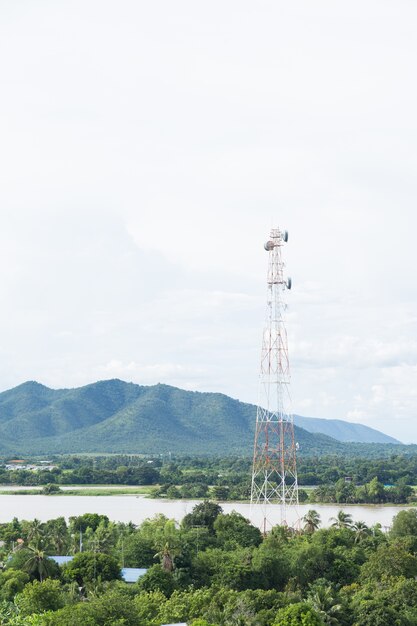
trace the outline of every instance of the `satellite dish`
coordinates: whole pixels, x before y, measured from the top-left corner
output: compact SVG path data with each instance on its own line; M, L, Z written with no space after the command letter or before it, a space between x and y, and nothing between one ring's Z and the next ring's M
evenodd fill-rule
M275 246L274 242L270 240L264 244L264 248L267 252L268 251L272 250Z
M284 231L283 235L282 236L284 242L288 242L288 231Z
M286 288L290 290L292 286L292 281L291 277L288 277L286 283Z

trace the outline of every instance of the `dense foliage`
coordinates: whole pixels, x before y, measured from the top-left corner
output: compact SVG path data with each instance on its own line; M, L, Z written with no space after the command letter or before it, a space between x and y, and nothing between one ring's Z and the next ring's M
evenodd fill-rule
M0 453L8 455L66 453L139 452L145 454L173 453L214 454L248 453L253 444L256 407L231 398L223 394L191 392L164 385L146 387L117 380L95 382L82 388L54 390L34 382L28 382L8 391L0 393ZM295 431L301 454L310 455L336 452L346 454L369 454L393 451L399 446L392 444L348 444L319 433L314 434L296 426Z
M112 523L106 516L91 514L71 518L68 525L62 517L48 522L14 520L0 526L1 547L4 567L0 574L0 624L18 626L151 626L184 621L195 626L412 626L417 624L417 511L404 509L395 517L390 534L384 534L378 525L370 529L341 510L329 529L320 529L320 517L313 509L302 520L299 530L276 526L265 537L238 513L224 514L218 504L203 500L179 525L161 515L144 522L137 528L131 524ZM133 584L124 583L120 578L120 566L146 567L148 572ZM49 556L58 554L74 554L72 562L59 568Z
M150 457L115 455L111 456L74 456L52 457L53 469L32 471L23 469L13 470L0 467L0 483L33 486L43 486L43 493L50 494L59 493L59 485L80 484L145 485L154 486L151 492L152 497L185 498L211 498L219 500L246 500L249 496L251 460L246 457L194 457L189 456L175 457ZM417 455L397 454L381 459L347 458L342 456L310 457L300 457L298 461L298 471L299 485L311 488L300 492L300 501L340 503L405 503L414 501L414 491L409 485L417 484Z

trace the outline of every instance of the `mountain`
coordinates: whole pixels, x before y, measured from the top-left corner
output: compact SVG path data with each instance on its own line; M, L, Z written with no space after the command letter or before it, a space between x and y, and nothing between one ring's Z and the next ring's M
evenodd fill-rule
M305 417L294 415L294 423L300 427L312 433L321 433L343 442L380 443L385 443L400 444L400 441L377 430L361 424L348 422L336 419L328 419Z
M238 453L250 454L253 442L256 407L217 393L205 393L186 391L166 385L142 386L117 380L108 380L94 383L80 388L54 390L32 381L0 394L0 454L7 455L96 452L119 453L164 453L217 454ZM318 432L310 433L303 427L295 426L295 436L302 454L315 454L346 453L346 444Z

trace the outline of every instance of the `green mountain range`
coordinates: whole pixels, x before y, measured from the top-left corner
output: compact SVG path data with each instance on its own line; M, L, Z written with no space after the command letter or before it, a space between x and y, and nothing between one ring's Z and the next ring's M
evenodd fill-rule
M400 441L377 430L361 424L349 422L342 420L305 417L294 415L294 423L312 433L320 433L325 434L338 440L344 442L379 443L388 443L399 444Z
M186 391L166 385L142 386L117 380L99 381L80 388L54 390L35 382L28 382L0 394L0 455L104 452L111 453L149 453L227 454L231 453L250 454L253 444L256 407L217 393L205 393ZM309 432L303 427L295 426L295 435L302 454L345 453L347 445L324 434Z

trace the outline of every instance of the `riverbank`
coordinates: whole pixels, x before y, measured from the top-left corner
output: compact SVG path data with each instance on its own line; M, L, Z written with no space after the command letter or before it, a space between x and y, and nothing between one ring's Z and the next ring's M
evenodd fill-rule
M61 497L68 496L107 496L126 495L149 496L152 486L131 486L109 485L68 485L59 487L59 491L48 494L43 493L43 487L37 487L9 486L2 485L0 488L0 496L9 495L7 496L16 495L24 496L29 495L48 495L48 497L57 496Z
M86 484L84 485L59 485L59 492L45 493L42 487L27 487L19 485L0 485L0 496L28 496L67 497L80 496L84 497L89 496L93 497L126 496L131 496L142 497L170 502L176 501L180 502L189 500L185 498L152 498L151 495L155 485L106 485ZM417 503L393 503L387 502L378 504L364 503L354 503L350 504L346 503L322 502L303 502L301 506L306 506L311 509L315 509L321 506L338 507L338 509L352 506L357 507L396 507L400 509L413 507L417 506ZM250 500L218 500L221 502L226 502L232 504L250 504ZM300 488L310 494L316 487L308 486ZM195 498L197 502L208 498ZM412 489L416 490L415 485ZM216 500L213 496L211 499Z

